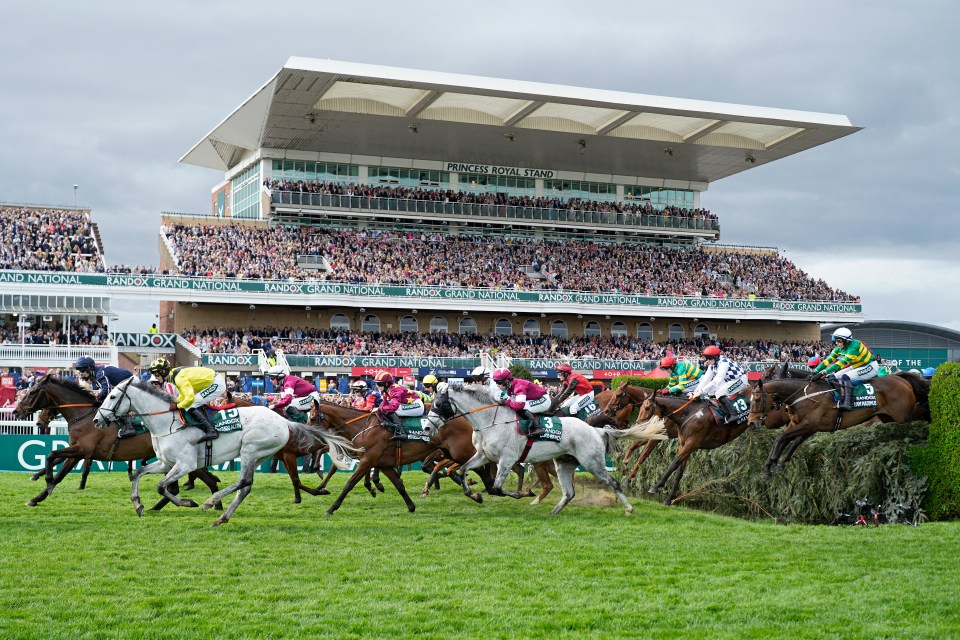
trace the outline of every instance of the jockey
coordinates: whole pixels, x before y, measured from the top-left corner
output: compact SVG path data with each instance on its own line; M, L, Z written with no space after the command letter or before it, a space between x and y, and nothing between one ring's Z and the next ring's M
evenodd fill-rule
M179 392L179 399L176 403L177 408L184 410L199 422L204 434L197 442L204 442L218 438L219 434L204 412L203 407L224 394L226 390L226 385L222 375L207 367L179 367L171 370L170 363L164 358L158 358L151 363L149 371L163 381L173 383Z
M287 416L293 418L300 413L308 413L313 406L313 402L320 399L319 393L313 385L299 377L287 374L281 365L275 365L268 370L267 374L275 388L281 388L279 396L272 408L277 409L283 409Z
M351 402L351 406L355 409L368 412L372 412L376 406L376 397L370 390L366 382L362 378L351 383L350 388L352 392Z
M841 398L838 408L846 410L851 410L853 406L853 382L869 380L877 376L879 369L879 364L874 354L860 341L853 339L852 333L848 328L840 327L833 332L831 339L836 345L829 355L817 366L812 380L818 380L828 376L835 378L840 384L840 392Z
M439 383L439 379L434 374L428 374L422 379L421 383L424 388L424 392L421 393L425 403L432 403L437 394L437 386Z
M383 417L385 426L394 428L394 436L390 439L399 440L402 436L402 426L401 417L418 417L424 414L425 406L419 395L403 386L395 384L394 378L389 372L379 371L374 378L375 382L381 389L383 400L380 406L374 409L374 412L380 412Z
M426 404L432 401L431 400L430 396L426 393L417 389L417 381L415 376L411 374L403 376L403 386L416 395Z
M171 383L165 382L152 373L147 380L150 384L162 390L169 395L175 398L178 396L178 389Z
M595 390L588 380L581 374L573 371L570 365L562 363L555 366L559 375L563 388L560 394L553 402L552 406L567 410L569 416L575 416L594 399Z
M91 388L97 395L97 403L101 404L114 386L134 375L125 369L108 365L104 366L97 366L94 360L88 356L81 356L73 363L79 378L89 384ZM118 438L124 438L136 435L136 429L129 420L120 420L120 429L118 433Z
M728 398L739 392L749 388L746 371L738 364L721 354L720 348L715 345L708 345L702 353L709 365L701 378L695 391L687 393L688 398L698 397L703 398L713 395L716 400L715 405L724 410L727 415L724 424L733 422L735 411L728 401Z
M659 367L670 374L665 387L659 391L661 395L675 394L684 392L691 393L696 389L703 374L703 370L695 364L677 360L672 354L668 354L659 362Z
M493 375L493 380L500 389L504 391L504 396L500 402L517 412L518 419L529 420L531 425L528 435L532 437L544 434L544 430L538 423L533 414L541 414L546 412L550 405L549 398L545 389L535 383L521 379L515 379L508 369L501 368L496 370Z

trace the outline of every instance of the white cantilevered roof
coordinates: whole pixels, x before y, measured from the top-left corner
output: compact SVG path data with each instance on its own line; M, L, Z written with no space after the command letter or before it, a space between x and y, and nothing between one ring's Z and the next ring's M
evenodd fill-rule
M623 176L638 176L708 183L859 131L846 116L713 102L352 63L293 57L259 90L205 136L181 158L182 162L228 171L251 152L261 149L325 152L372 157L477 163Z

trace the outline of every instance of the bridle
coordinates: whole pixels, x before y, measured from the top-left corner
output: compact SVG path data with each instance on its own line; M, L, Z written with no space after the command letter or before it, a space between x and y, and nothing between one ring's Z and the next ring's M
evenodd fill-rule
M177 416L178 410L168 408L162 411L146 412L139 413L134 411L132 401L129 397L128 392L134 378L131 377L113 388L120 390L121 393L119 398L114 404L114 409L109 410L117 421L124 417L138 417L167 414L165 413L171 413L171 423L167 434L162 435L170 435L176 431L173 427L177 420ZM129 405L129 410L121 415L116 412L116 406L117 408L125 397ZM101 406L96 408L97 415L106 423L108 422ZM186 423L181 423L184 427Z
M55 400L49 393L46 387L40 388L38 387L36 392L38 399L42 393L51 404L47 408L50 409L56 409L58 413L64 408L90 407L90 410L72 418L67 420L68 425L81 420L91 415L97 411L96 406L92 403L78 403L56 404ZM36 411L41 410L34 407L32 401L30 407L24 407L25 410ZM43 380L36 385L45 384L46 376Z

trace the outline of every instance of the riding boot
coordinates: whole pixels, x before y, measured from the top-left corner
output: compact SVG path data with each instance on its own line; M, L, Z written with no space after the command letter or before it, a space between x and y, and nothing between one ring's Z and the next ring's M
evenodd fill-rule
M537 437L543 435L545 432L538 419L539 416L536 416L526 409L523 409L517 412L518 419L531 421L531 425L527 434L530 437Z
M734 421L736 412L728 398L720 398L720 404L723 409L726 413L724 424L728 424Z
M294 422L305 424L307 421L305 414L297 409L293 407L287 407L286 412L287 418Z
M392 428L394 433L390 440L403 440L403 430L400 416L395 413L388 413L383 414L386 428Z
M118 438L127 438L132 437L136 435L136 429L129 418L120 421L120 426L118 434Z
M853 388L852 381L844 376L841 385L841 397L840 408L846 411L849 411L853 409Z
M217 439L220 435L208 418L203 407L199 407L186 410L201 423L200 428L204 431L204 435L197 442L206 442L212 440Z

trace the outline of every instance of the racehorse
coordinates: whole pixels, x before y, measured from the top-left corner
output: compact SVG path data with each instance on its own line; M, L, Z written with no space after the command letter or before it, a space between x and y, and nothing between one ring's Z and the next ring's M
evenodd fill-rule
M604 414L611 417L616 426L624 427L635 408L643 404L655 392L651 389L623 383L611 395L605 406L601 405L604 410ZM634 466L626 478L627 483L633 479L642 463L646 460L659 443L659 440L651 440L645 443L641 440L637 440L628 447L621 463L625 471L630 458L641 445L646 445ZM676 430L672 428L672 423L666 423L666 434L669 439L677 438Z
M622 492L618 483L605 469L605 453L617 438L662 439L665 435L635 429L617 430L609 427L593 428L577 418L569 417L560 418L562 426L562 438L560 442L542 440L531 443L517 429L517 417L515 412L500 405L500 394L485 385L471 385L451 384L448 389L446 402L437 401L427 416L434 425L441 425L444 420L464 416L474 429L473 440L477 453L460 468L465 472L491 462L498 462L497 475L489 494L519 498L519 493L502 490L503 484L513 465L520 460L522 452L529 453L528 459L533 462L554 460L564 496L550 513L558 514L575 495L573 476L577 466L581 465L612 490L624 506L627 514L632 513L633 507ZM463 482L464 495L474 498L468 483ZM526 443L530 451L524 452Z
M14 413L23 420L38 411L43 411L50 418L57 413L62 414L68 425L69 447L51 452L47 457L45 469L30 478L35 480L44 475L46 484L44 490L28 502L26 506L36 506L52 494L55 489L81 460L85 463L80 489L84 488L86 476L89 472L92 461L122 461L129 462L154 458L154 452L150 436L146 433L123 439L117 438L119 429L114 423L103 429L95 428L93 422L97 398L74 381L47 374L35 382L18 402ZM191 481L198 477L214 494L218 489L219 478L204 469L198 469L190 475ZM150 509L160 510L170 501L164 497ZM54 477L53 470L61 461L64 465ZM175 484L170 488L173 493L179 492L179 486Z
M677 455L664 474L648 492L655 494L661 492L672 474L677 473L672 489L663 504L668 507L675 500L690 454L699 449L714 449L731 441L740 435L747 427L747 421L733 425L718 425L707 403L699 400L689 400L684 397L663 396L653 395L642 404L638 415L637 424L648 422L665 429L668 435L676 432L679 443L679 447Z
M396 467L421 461L434 451L442 449L447 453L449 458L459 463L470 460L474 453L471 428L467 420L453 421L432 433L429 441L396 441L391 439L392 431L384 428L379 414L346 407L322 400L319 405L321 423L348 438L354 446L363 447L363 453L352 476L348 479L340 494L326 512L329 516L338 510L345 498L361 479L367 476L367 471L376 468L386 475L403 499L409 511L414 512L416 507L406 491ZM490 479L482 469L477 472L486 487L490 487ZM472 499L482 503L482 498L478 495Z
M131 498L139 516L143 510L138 489L140 477L150 473L165 473L156 490L178 506L197 507L197 502L181 499L167 490L171 484L200 465L207 446L197 442L204 432L197 428L186 428L177 418L179 412L171 395L147 383L130 378L114 387L97 411L93 424L103 429L108 422L133 414L141 416L151 434L158 460L137 470L132 483ZM209 445L212 465L239 458L242 462L239 481L212 495L203 505L204 510L211 508L215 502L232 493L238 493L230 505L211 526L217 526L227 522L252 488L254 470L291 440L296 440L298 449L307 450L316 443L324 443L329 447L333 463L342 468L347 467L346 452L358 453L346 440L319 427L304 425L284 419L265 407L240 407L235 409L242 426L241 430L222 434Z
M758 383L750 402L757 407L759 415L784 405L790 417L790 423L774 444L765 465L765 475L768 479L776 472L782 470L801 443L815 433L823 431L835 431L864 423L875 417L884 422L903 422L916 419L929 419L928 395L929 387L917 376L910 374L870 378L869 383L875 391L876 406L843 411L839 410L833 396L834 388L825 380L781 379Z

